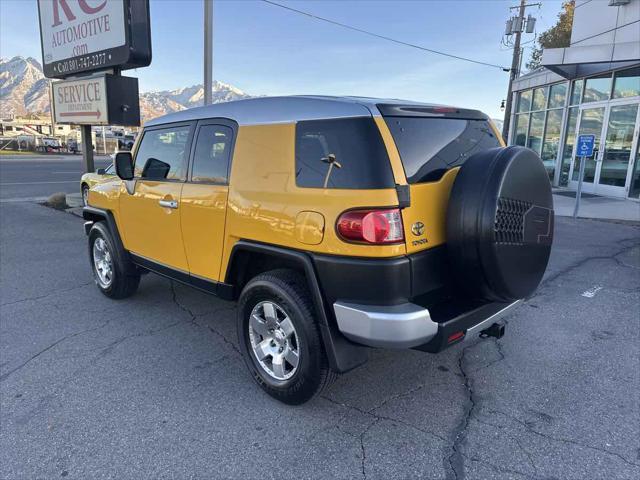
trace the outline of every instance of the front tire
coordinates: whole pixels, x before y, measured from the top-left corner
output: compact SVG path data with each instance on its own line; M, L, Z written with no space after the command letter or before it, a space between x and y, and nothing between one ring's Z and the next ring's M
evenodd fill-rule
M246 285L241 294L238 305L237 328L239 343L246 364L252 376L264 391L276 399L288 404L301 404L309 400L333 382L336 374L331 371L323 347L312 301L303 276L291 270L274 270L257 276Z
M127 258L124 251L118 250L111 233L103 222L97 222L92 227L89 234L89 257L95 281L101 292L108 297L115 299L127 298L136 292L140 281L140 275Z
M83 206L88 206L88 200L89 188L87 184L83 184L81 188L81 191Z

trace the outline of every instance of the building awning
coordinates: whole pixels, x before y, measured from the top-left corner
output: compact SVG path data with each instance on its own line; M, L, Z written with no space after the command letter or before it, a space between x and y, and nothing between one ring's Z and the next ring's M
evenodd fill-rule
M625 42L621 43L598 45L576 46L565 48L543 49L542 66L568 79L594 75L612 70L640 64L640 42Z

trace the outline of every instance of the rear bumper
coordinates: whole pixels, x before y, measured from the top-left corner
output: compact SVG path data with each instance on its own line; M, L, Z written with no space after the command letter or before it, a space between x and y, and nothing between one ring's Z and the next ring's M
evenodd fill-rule
M367 346L387 348L413 348L433 353L438 352L452 345L474 337L510 312L522 302L520 300L512 303L491 303L480 305L464 312L447 316L446 311L433 314L427 309L411 303L388 306L361 305L339 301L334 303L334 311L339 330L350 340ZM460 332L464 334L451 341L450 336Z

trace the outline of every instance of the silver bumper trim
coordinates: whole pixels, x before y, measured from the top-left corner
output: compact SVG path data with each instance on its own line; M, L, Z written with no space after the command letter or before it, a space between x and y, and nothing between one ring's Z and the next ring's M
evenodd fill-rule
M339 330L349 339L362 344L374 347L391 348L411 348L425 343L435 336L438 330L438 324L432 321L428 309L409 303L392 306L374 306L335 302L334 308Z
M354 304L339 301L334 303L334 310L339 330L349 339L355 342L372 347L391 348L412 348L429 342L438 332L439 324L431 319L428 309L409 303L391 306L378 306ZM463 342L474 338L487 328L521 304L523 300L517 300L467 330Z

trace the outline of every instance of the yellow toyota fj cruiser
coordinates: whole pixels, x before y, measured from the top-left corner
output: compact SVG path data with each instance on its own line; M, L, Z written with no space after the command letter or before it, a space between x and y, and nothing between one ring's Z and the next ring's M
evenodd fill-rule
M285 403L303 403L319 392L336 376L367 361L367 347L410 348L434 353L479 334L501 337L505 329L499 318L536 289L545 271L553 239L553 206L549 181L541 160L531 149L505 146L488 117L478 111L396 100L304 96L250 99L185 110L148 122L131 152L120 152L115 159L117 177L92 187L84 214L91 264L98 288L111 298L126 298L137 290L141 273L151 271L238 303L237 326L239 344L251 374L266 392Z

